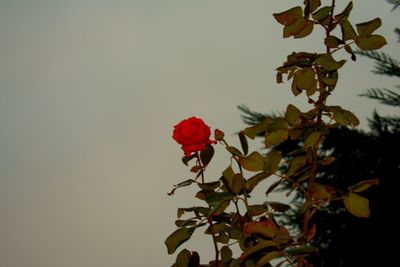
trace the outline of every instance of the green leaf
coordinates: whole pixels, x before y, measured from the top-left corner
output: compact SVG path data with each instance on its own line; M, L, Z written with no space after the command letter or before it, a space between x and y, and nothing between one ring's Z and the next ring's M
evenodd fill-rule
M294 158L291 161L289 169L287 173L287 176L290 176L294 174L299 170L305 166L306 164L306 160L305 156L298 156Z
M204 166L208 165L208 164L211 160L214 154L214 149L212 145L208 144L207 143L204 150L200 151L200 158Z
M221 222L213 224L212 228L211 229L211 226L207 229L206 234L212 234L212 229L213 228L214 233L218 234L221 233L227 232L228 228L227 224L225 223L227 222Z
M342 108L339 106L332 106L328 107L328 109L333 115L333 119L338 123L344 126L350 126L354 127L358 125L359 123L359 121L357 117L351 112Z
M268 147L274 145L276 145L288 139L288 130L279 130L277 131L266 133L265 140L265 146Z
M215 239L215 241L223 244L228 244L229 242L229 236L227 234L223 233L219 234Z
M369 200L357 194L353 193L348 193L350 194L343 199L343 200L345 208L352 214L357 217L366 218L370 217Z
M185 212L186 211L182 208L178 208L177 211L177 218L180 218Z
M332 35L325 38L324 42L327 47L332 48L336 48L341 44L343 44L343 41L335 36Z
M237 156L243 156L242 152L236 148L232 146L227 146L226 148L232 155Z
M301 120L301 111L295 106L291 104L290 103L287 107L285 114L285 118L288 123L292 126L293 126L300 122Z
M249 208L249 216L254 217L254 216L258 216L260 215L268 212L268 208L263 205L259 205L260 204L256 205L250 205Z
M177 215L178 219L179 218L186 212L194 212L196 215L199 220L200 215L199 217L200 213L201 214L205 216L208 216L209 212L209 208L196 206L195 207L187 208L178 208Z
M318 88L317 87L317 83L314 83L314 86L306 91L307 96L311 96L316 92Z
M240 165L245 169L249 171L256 172L263 170L264 166L264 158L257 152L252 152L249 156L245 157L240 157L239 160Z
M267 125L267 129L265 129L269 132L273 132L279 130L286 130L288 126L287 122L282 118L281 117L277 117L270 121L271 122Z
M350 45L345 45L344 47L346 52L350 54L351 55L351 59L354 61L356 60L356 56L353 51Z
M316 253L319 251L317 247L307 246L308 245L304 246L296 247L289 248L285 250L286 253L292 256L309 255L309 254Z
M185 187L190 185L194 182L196 181L192 179L187 179L189 180L186 180L177 184L177 185L174 186L178 188L181 187Z
M348 19L349 16L353 7L353 4L351 0L344 10L340 13L334 16L336 21L340 22L345 19Z
M230 165L224 170L223 175L223 177L229 181L232 181L233 177L235 174L231 165Z
M301 94L302 91L299 89L297 87L295 82L292 82L291 89L294 96L299 96L297 95Z
M292 24L285 26L283 30L283 37L286 38L292 36L294 36L295 38L299 38L303 37L307 35L311 32L313 28L313 24L311 21L301 18ZM305 33L301 33L304 31L305 31ZM295 36L297 35L300 37L297 37Z
M333 76L327 77L323 77L322 80L323 83L333 88L336 86L338 78L336 75L336 77L332 75Z
M329 92L332 92L333 90L336 86L338 79L338 72L336 69L335 71L331 71L327 73L327 76L322 78L322 82L329 86Z
M315 11L321 4L320 0L305 0L304 2L305 6L304 10L305 16L306 17L311 13Z
M381 19L380 18L376 18L372 20L367 22L356 24L356 28L359 35L362 36L368 36L370 35L377 29L382 25Z
M243 260L250 256L252 254L256 253L265 249L266 248L275 247L278 245L274 242L269 240L264 240L259 243L247 249L241 254L240 258Z
M176 267L189 267L189 263L191 256L190 250L184 249L177 255L176 262Z
M192 255L189 261L188 267L200 267L200 259L199 255L196 251L192 251Z
M263 256L257 263L256 267L261 267L266 266L266 264L270 262L270 261L274 259L282 256L283 254L282 252L278 251L272 251Z
M265 194L266 194L267 198L268 196L268 195L280 185L281 181L282 180L279 180L270 185Z
M355 39L356 43L356 44L360 49L365 50L376 50L382 47L387 44L387 42L385 38L383 36L379 35L371 35L369 36L359 36L359 37Z
M228 228L228 227L225 222L221 222L219 223L213 224L212 229L210 224L210 226L209 226L205 232L205 234L212 234L212 231L214 231L214 233L220 234L218 233L226 232Z
M306 140L305 138L304 146L307 147L312 147L319 141L321 136L321 132L314 132L307 136Z
M268 118L262 122L258 124L251 127L249 127L244 130L244 134L251 139L253 139L258 135L264 132L265 132L267 125L270 121L272 119Z
M265 204L263 205L267 205L269 206L274 210L278 212L284 212L290 209L291 207L288 205L283 203L271 201L267 201L263 203Z
M280 162L282 158L281 152L277 151L272 151L268 153L267 153L264 158L264 167L263 169L264 171L268 176L273 174L278 170Z
M176 219L175 224L177 227L192 226L196 224L196 221L194 220L188 219L190 220L177 220Z
M294 38L298 39L299 38L303 38L307 36L312 33L312 32L314 28L314 23L312 21L308 20L306 20L306 24L304 28L299 32L294 35Z
M303 11L301 7L299 6L297 6L295 7L280 13L274 13L273 15L274 17L278 22L279 23L286 26L289 25L290 25L303 18Z
M211 192L208 196L206 201L212 206L216 206L214 205L219 204L222 202L228 200L232 198L232 195L228 192Z
M210 203L211 208L209 214L209 216L214 216L212 215L218 216L222 214L230 204L230 202L231 198L229 198L225 200L220 202Z
M297 88L301 90L308 90L312 88L316 83L315 74L314 70L311 68L304 68L306 69L302 69L295 72L294 77L293 83L295 83Z
M266 173L262 172L260 173L259 173L250 178L246 181L246 188L247 192L251 192L255 187L260 182L271 176Z
M205 190L201 190L197 192L195 196L197 198L201 200L204 200L204 202L207 198L209 192Z
M379 179L371 179L373 180L368 180L362 181L348 188L350 191L358 193L358 192L362 192L366 190L372 186L374 185L378 185L379 183Z
M177 184L178 185L174 185L174 188L168 193L167 194L171 196L172 195L175 193L176 189L183 187L189 186L190 185L194 182L196 181L192 179L187 179L189 180L186 180Z
M323 200L328 200L332 198L331 188L325 185L324 185L317 183L312 183L309 187L309 192L310 196L316 199Z
M332 7L330 6L326 6L321 8L312 14L313 19L317 21L321 21L327 19L330 14L332 10Z
M242 131L238 134L240 142L243 152L244 155L247 155L248 151L248 144L247 139L243 131Z
M322 80L323 83L329 86L335 86L337 82L337 78L329 78L323 77Z
M302 113L302 115L305 119L310 120L312 120L316 118L318 114L315 109L312 109L306 112L307 113Z
M189 156L184 156L182 157L182 161L187 167L189 162L189 161L196 157L196 154L195 153Z
M168 250L168 254L173 254L180 245L188 240L189 240L195 229L194 227L188 228L182 227L184 228L180 228L175 231L169 236L168 237L165 242L166 245Z
M268 220L264 221L255 221L246 223L243 227L243 232L245 235L258 234L259 234L266 237L272 238L275 236L279 229L278 228L272 220Z
M243 176L240 174L236 174L233 179L232 186L232 191L235 195L239 195L241 192L243 188Z
M230 262L229 267L240 267L242 266L241 263L240 259L232 259L231 264Z
M178 255L176 259L176 263L171 267L200 267L200 258L198 253L194 251L191 254L187 249L183 249Z
M279 244L287 243L288 242L293 239L288 230L283 226L279 226L278 231L275 236L274 239L275 242Z
M243 237L242 228L240 224L240 223L232 225L231 226L228 231L231 239L239 240Z
M219 181L213 181L215 182L203 183L199 183L198 186L202 189L206 191L213 191L221 185L221 182Z
M229 167L225 170L224 169L223 175L221 179L224 185L230 190L232 189L233 178L235 174L231 166L227 166Z
M350 22L346 19L343 19L340 24L342 33L342 37L343 41L352 40L354 40L357 36L357 35L353 27Z
M326 70L329 71L333 71L338 69L341 68L344 63L342 64L334 59L331 54L322 54L321 56L316 59L315 63L321 66Z
M282 72L278 71L276 75L276 81L278 84L283 83L283 76Z
M226 264L230 262L232 258L232 250L227 246L223 246L220 252L221 252L221 259L222 263L225 263Z

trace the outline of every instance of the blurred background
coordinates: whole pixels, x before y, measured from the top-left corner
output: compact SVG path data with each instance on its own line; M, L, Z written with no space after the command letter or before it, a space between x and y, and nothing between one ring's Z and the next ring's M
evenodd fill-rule
M160 267L170 266L175 256L168 256L163 240L175 229L176 208L192 206L194 193L189 190L178 190L173 198L166 195L173 185L191 177L188 168L181 163L182 150L171 138L173 126L188 116L202 117L212 129L219 128L225 132L233 145L238 139L232 134L245 127L236 106L242 103L260 112L284 111L288 102L306 108L304 97L292 97L289 83L276 85L274 71L292 51L323 51L320 32L305 40L282 40L282 28L271 16L295 5L294 1L186 0L69 0L0 0L0 267L118 267L137 266ZM373 62L360 56L355 64L345 54L337 54L349 60L341 72L339 84L330 101L353 111L361 120L360 128L367 127L366 118L376 109L383 114L393 111L358 95L370 87L392 87L394 79L372 75ZM389 43L382 50L395 56L398 43L393 31L398 19L384 0L355 1L350 21L357 24L379 16L384 23L377 33L384 35ZM226 151L217 146L215 160L211 164L207 175L217 179L228 163ZM212 253L209 241L199 236L199 242L189 242L187 247L199 250L206 257ZM338 9L343 8L348 2L339 0Z

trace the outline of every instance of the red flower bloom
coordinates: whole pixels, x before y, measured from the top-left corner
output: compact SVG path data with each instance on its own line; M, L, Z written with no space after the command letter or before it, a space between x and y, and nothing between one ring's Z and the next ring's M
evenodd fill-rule
M203 151L201 150L205 149L206 144L211 144L216 142L209 139L211 134L210 127L205 124L203 120L195 117L191 117L182 121L174 126L173 136L172 136L174 140L178 143L182 145L182 148L186 156L190 156L192 152Z

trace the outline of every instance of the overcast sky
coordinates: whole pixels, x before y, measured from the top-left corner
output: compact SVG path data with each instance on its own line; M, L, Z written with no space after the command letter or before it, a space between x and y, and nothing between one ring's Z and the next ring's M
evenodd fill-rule
M245 127L241 121L236 106L242 103L258 111L283 111L288 103L304 103L304 97L294 98L290 92L290 84L276 85L274 69L286 59L287 54L295 50L322 51L321 39L282 40L282 28L272 19L272 13L282 11L302 1L282 0L257 0L253 1L231 0L67 0L0 0L0 266L5 267L161 267L170 266L175 256L168 256L164 243L165 237L174 230L175 208L194 205L189 192L180 191L172 198L166 195L173 185L190 177L189 171L180 161L182 153L171 137L173 125L185 118L193 115L203 118L213 129L217 127L225 131L232 143L238 142L231 134ZM371 61L361 58L355 63L349 62L342 71L340 83L330 101L354 111L366 126L365 119L374 109L383 110L377 103L357 96L369 87L392 87L394 80L373 76ZM378 32L385 35L389 43L383 51L398 55L398 44L393 31L399 17L384 0L354 1L355 10L350 20L355 23L381 16L384 25ZM216 161L210 165L209 178L216 179L227 164L227 153L217 147ZM190 242L188 246L208 254L209 248L201 242ZM342 8L345 1L337 1Z

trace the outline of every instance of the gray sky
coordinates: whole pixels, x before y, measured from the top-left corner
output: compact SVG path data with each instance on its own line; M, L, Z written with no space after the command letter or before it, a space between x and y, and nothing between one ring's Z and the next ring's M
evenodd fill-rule
M172 198L166 195L173 185L190 177L189 170L180 163L182 153L171 137L173 125L185 118L194 115L203 118L213 129L218 127L229 135L244 127L235 106L242 103L258 111L282 111L288 103L304 103L304 98L291 96L289 84L275 85L275 69L284 61L287 54L294 50L322 51L319 39L295 40L282 40L282 27L273 21L272 14L289 8L297 1L183 0L102 0L38 1L22 0L0 0L0 267L118 267L137 266L160 267L169 266L175 256L168 256L163 241L173 230L177 207L193 205L192 192L180 191ZM391 87L395 81L371 75L371 61L360 58L357 63L348 63L331 101L355 112L366 126L365 119L376 108L383 110L377 103L357 96L368 87ZM398 16L384 0L356 1L352 22L360 22L381 16L384 25L379 32L387 37L389 44L383 51L398 55L398 44L393 32ZM226 152L217 146L216 161L210 165L210 178L217 178L227 165ZM209 254L209 248L201 241L187 244L191 248ZM231 141L234 145L238 141L232 137Z

